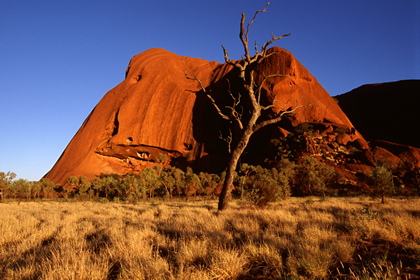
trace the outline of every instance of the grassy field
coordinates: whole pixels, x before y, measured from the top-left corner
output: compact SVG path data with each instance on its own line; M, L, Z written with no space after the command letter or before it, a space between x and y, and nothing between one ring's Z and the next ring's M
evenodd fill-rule
M216 202L176 202L133 204L78 202L14 202L0 203L0 279L211 279L419 279L420 275L420 199L389 199L387 204L361 197L355 198L328 198L324 201L317 198L294 198L273 204L262 210L236 201L226 212L218 213Z

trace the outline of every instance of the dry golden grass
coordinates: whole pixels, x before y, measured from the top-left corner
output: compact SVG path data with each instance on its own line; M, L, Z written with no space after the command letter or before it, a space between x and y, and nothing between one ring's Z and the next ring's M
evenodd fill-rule
M217 212L216 202L170 202L159 204L129 204L81 202L70 203L44 202L0 203L0 279L211 279L408 279L420 276L420 199L390 199L384 204L364 198L330 198L323 200L316 198L293 198L286 201L273 204L263 210L238 202L232 204L231 208L221 213Z

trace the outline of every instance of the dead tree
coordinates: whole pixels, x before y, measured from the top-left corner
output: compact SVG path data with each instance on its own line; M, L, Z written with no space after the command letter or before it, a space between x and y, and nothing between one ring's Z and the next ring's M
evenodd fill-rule
M233 140L232 130L224 139L228 144L229 157L226 174L221 193L219 197L218 210L223 210L227 208L228 203L236 169L240 158L248 144L252 135L263 127L279 122L287 115L294 113L300 106L284 110L275 106L274 100L268 105L263 105L262 99L263 86L270 78L277 77L283 77L286 75L276 74L266 75L261 82L257 84L255 72L256 66L276 52L267 52L269 46L276 41L290 35L289 33L279 37L272 35L271 40L262 45L261 50L255 44L255 54L251 55L249 48L249 35L250 27L259 13L266 12L269 2L263 10L258 10L250 21L245 25L246 15L242 13L240 25L240 39L244 48L245 55L243 59L236 61L232 61L229 57L227 50L222 46L223 49L225 62L237 69L239 80L243 87L241 91L234 94L229 90L229 93L232 99L232 106L226 106L222 109L197 77L190 77L186 74L187 78L198 82L202 90L209 100L219 116L235 125L237 129L235 130L236 140ZM260 118L264 112L275 108L281 109L274 117L267 119ZM241 104L247 104L247 108L240 109ZM246 110L247 114L243 114Z

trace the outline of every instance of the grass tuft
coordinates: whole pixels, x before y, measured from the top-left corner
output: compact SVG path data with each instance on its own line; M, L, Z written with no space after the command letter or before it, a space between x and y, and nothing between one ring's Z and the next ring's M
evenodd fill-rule
M364 198L330 198L326 200L314 198L296 198L272 204L262 209L235 203L227 210L218 214L216 201L196 202L173 202L153 204L42 202L0 203L0 279L105 279L109 280L126 279L411 279L420 278L420 199L391 199L385 204Z

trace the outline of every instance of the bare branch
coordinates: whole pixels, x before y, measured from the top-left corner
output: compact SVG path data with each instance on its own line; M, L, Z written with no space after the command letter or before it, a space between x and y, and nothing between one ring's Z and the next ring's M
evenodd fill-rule
M235 108L240 104L241 98L241 94L238 94L237 98L234 96L231 90L231 84L229 79L226 80L228 84L228 92L231 97L233 101L233 107L231 107L225 106L229 108L233 108L237 109Z
M245 31L245 21L246 17L245 13L242 13L242 15L240 25L240 39L243 45L245 54L245 58L247 62L250 62L251 60L251 56L249 52L248 42L248 31L249 30Z
M264 110L268 110L273 108L277 108L280 109L278 106L274 105L274 103L276 100L275 101L274 99L273 104L266 106L261 106L261 109Z
M257 90L257 99L258 103L260 103L260 99L262 88L265 83L269 78L276 77L286 77L289 75L275 74L270 74L272 75L265 76L263 80L260 84Z
M265 52L267 50L268 46L275 42L276 41L281 39L287 36L289 36L292 34L290 33L286 34L285 34L281 36L277 37L273 34L272 35L272 39L264 44L262 47L262 52Z
M219 132L219 139L220 139L226 142L228 146L228 153L231 154L231 150L232 138L232 132L233 131L229 130L229 134L226 138L224 137L223 136L221 132Z
M208 93L207 92L201 80L195 77L192 77L188 76L187 71L185 71L185 75L187 79L194 80L198 82L202 90L210 101L212 105L216 110L219 116L226 120L231 120L231 118L223 113L220 109L213 97Z
M259 13L266 12L270 2L268 2L264 8L263 10L257 10L254 15L252 19L249 21L245 31L245 21L246 17L245 13L242 13L240 25L240 38L244 48L245 56L246 61L250 64L256 60L251 58L252 57L249 51L249 34L251 25L253 24L256 18ZM255 49L256 57L259 53L258 48L255 42Z
M261 52L264 58L265 53L267 49L272 43L285 37L290 35L290 33L277 37L273 34L271 40L265 43L262 47L259 53L258 47L256 43L254 44L255 52L254 58L252 57L249 51L249 34L251 25L253 24L256 18L259 13L267 12L267 9L270 3L269 1L264 8L264 9L256 11L253 17L247 24L246 29L245 28L245 21L246 17L245 13L242 13L240 24L240 36L239 36L244 48L245 56L246 61L250 64L254 62L260 58Z
M241 99L241 94L238 94L238 98L236 98L233 94L231 90L231 86L230 81L231 80L227 79L228 85L228 92L232 98L233 104L232 106L225 106L225 108L230 109L230 115L231 119L236 121L241 131L243 129L243 125L241 120L242 116L242 114L238 112L237 107L240 103Z
M229 88L228 91L233 101L233 106L225 106L225 108L230 109L230 114L228 115L223 113L212 96L208 93L207 92L201 80L195 77L192 77L188 76L187 71L185 71L185 75L187 79L194 80L198 82L203 92L209 100L217 112L219 116L220 116L224 119L230 121L235 121L238 125L240 130L243 130L243 124L241 120L242 116L243 115L236 110L238 109L236 109L240 102L240 95L239 95L237 100L232 93L230 87L230 83L228 79Z
M207 93L205 88L201 80L195 77L192 77L188 76L187 71L187 69L184 73L184 74L187 79L194 80L198 82L200 86L202 91L205 93Z
M239 69L241 70L239 71L244 71L244 66L242 66L239 62L235 62L230 59L229 56L228 52L222 44L222 48L224 53L224 58L226 63L235 67Z
M224 46L222 44L221 48L222 47L224 55L225 62L231 64L232 62L229 57L228 52Z
M267 3L263 10L257 10L254 15L250 22L248 23L246 33L248 34L250 30L250 26L252 25L256 18L258 14L263 12L267 12L267 9L270 3L271 2L267 2Z
M229 106L225 106L225 108L230 109L230 120L235 120L238 125L240 130L243 130L243 124L241 120L242 116L242 114L237 111L236 108Z
M300 108L312 106L310 105L300 105L290 109L280 112L277 117L267 120L261 122L257 124L253 127L253 132L255 132L264 127L268 125L273 124L279 122L283 119L284 115L288 115L293 113Z
M239 105L241 100L241 94L239 94L237 98L233 95L231 90L230 83L229 79L227 79L228 85L229 83L229 87L228 91L233 101L233 107L235 107Z

